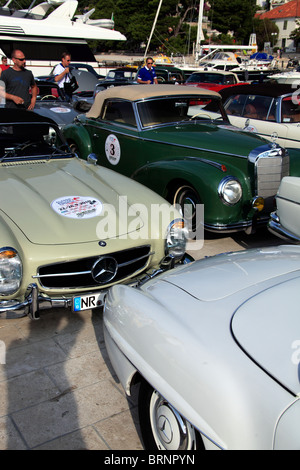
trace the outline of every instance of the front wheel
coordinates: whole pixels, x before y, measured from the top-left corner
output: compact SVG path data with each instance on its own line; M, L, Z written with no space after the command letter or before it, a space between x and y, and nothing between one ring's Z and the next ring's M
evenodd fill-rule
M172 451L203 449L203 444L199 434L190 423L181 416L176 409L146 382L142 382L140 387L139 398L139 417L142 436L145 447L149 450L174 450Z
M80 159L81 157L80 152L78 147L76 143L75 142L71 142L70 144L69 142L69 147L72 153L77 155Z
M199 222L197 219L197 205L201 204L200 198L197 192L191 186L187 185L183 185L176 190L173 197L173 204L180 207L183 215L189 226L189 233L195 233L198 228Z

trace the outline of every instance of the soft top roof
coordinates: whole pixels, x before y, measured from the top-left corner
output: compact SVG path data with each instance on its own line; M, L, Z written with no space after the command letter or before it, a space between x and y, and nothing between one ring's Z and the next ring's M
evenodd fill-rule
M149 98L173 96L217 96L218 98L219 94L210 90L198 88L193 88L193 89L179 85L128 85L126 86L113 87L100 92L96 96L93 104L86 116L89 118L95 118L99 117L104 101L109 98L125 99L133 102Z
M220 90L219 92L222 97L223 101L230 96L240 94L250 94L257 95L268 96L276 98L277 97L295 92L297 88L294 88L290 85L284 84L280 84L271 82L268 82L261 84L239 85Z
M26 123L31 122L46 122L56 126L56 122L51 119L40 115L32 111L28 111L24 109L18 109L0 108L0 123L9 123L22 122Z

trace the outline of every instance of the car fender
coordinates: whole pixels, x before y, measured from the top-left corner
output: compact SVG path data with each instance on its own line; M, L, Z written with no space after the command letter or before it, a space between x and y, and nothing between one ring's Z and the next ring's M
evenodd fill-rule
M223 178L230 176L238 178L243 188L243 201L252 200L252 194L250 184L250 180L244 172L237 168L232 166L228 167L220 163L206 159L196 158L187 156L179 160L167 160L150 163L138 169L131 177L145 186L151 186L151 189L160 194L171 203L173 202L173 197L176 190L180 186L187 184L193 187L200 197L200 203L205 205L209 214L211 208L214 213L217 204L219 215L228 218L228 216L236 217L241 209L239 204L230 207L223 204L218 195L218 187Z
M20 244L16 236L14 235L17 233L18 229L16 225L1 211L0 212L0 236L1 244L0 248L7 246L17 249L20 253L21 248Z
M64 127L63 133L69 145L75 144L79 151L80 157L87 160L87 156L93 151L92 147L92 143L89 134L86 129L82 125L78 126L71 124Z

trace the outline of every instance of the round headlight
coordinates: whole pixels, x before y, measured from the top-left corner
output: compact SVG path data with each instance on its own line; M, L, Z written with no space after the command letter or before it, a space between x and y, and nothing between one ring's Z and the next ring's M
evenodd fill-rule
M232 177L228 177L224 178L221 182L218 189L218 193L224 204L229 205L234 205L238 203L241 199L242 197L242 188L240 183L236 178Z
M22 277L22 264L19 256L16 250L12 248L8 247L4 247L0 249L0 295L11 295L19 289Z
M166 254L171 255L176 258L182 258L184 255L186 250L186 246L188 235L188 231L184 224L184 219L177 219L170 223L167 231L166 240Z

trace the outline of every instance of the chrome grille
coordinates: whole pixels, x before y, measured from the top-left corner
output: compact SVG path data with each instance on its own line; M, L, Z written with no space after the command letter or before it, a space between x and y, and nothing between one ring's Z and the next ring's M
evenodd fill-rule
M71 289L100 287L104 287L106 277L99 279L99 271L97 277L93 272L93 268L99 265L99 260L113 260L116 267L115 275L109 277L109 282L106 284L113 284L126 278L132 276L146 268L150 257L153 253L150 252L150 246L147 245L118 252L106 254L107 255L86 258L43 266L38 269L38 273L35 277L39 279L40 284L47 289L60 289L64 288Z
M256 173L257 195L266 199L275 196L278 190L281 181L283 177L289 175L289 156L286 151L282 156L278 155L272 156L263 156L258 158L256 162Z

